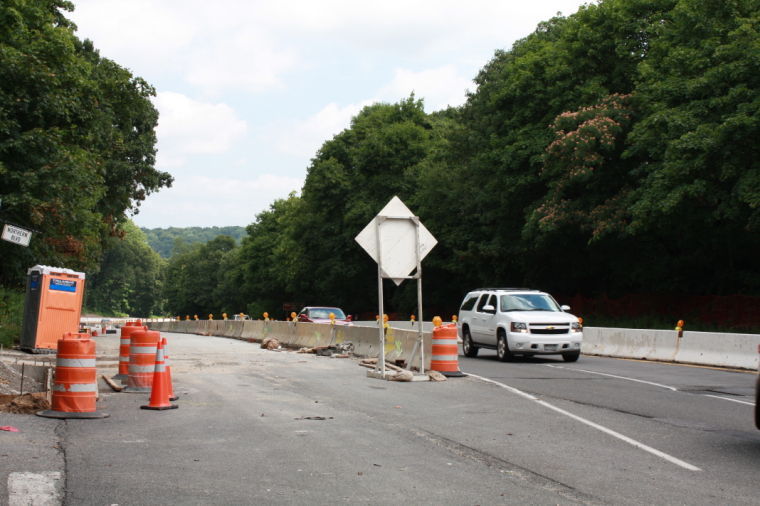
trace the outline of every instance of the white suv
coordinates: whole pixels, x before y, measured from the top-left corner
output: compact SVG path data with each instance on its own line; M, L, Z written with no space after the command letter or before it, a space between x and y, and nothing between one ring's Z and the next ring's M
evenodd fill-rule
M502 361L509 361L516 355L530 356L540 354L561 354L564 360L570 362L577 361L580 355L582 336L582 325L577 317L567 312L570 308L566 306L560 306L548 293L522 288L485 288L472 291L467 294L460 308L457 326L463 342L464 354L469 357L477 356L479 348L496 349L498 358Z

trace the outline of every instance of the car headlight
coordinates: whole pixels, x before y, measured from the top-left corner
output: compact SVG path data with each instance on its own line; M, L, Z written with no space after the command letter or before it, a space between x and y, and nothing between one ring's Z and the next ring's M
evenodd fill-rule
M528 328L526 323L522 322L511 322L510 329L513 332L528 333Z
M571 325L571 329L576 332L581 332L582 330L582 325L578 322L572 322Z

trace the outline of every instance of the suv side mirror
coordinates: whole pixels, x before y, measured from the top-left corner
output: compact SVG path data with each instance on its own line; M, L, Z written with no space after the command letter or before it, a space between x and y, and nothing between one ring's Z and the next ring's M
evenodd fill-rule
M497 312L494 306L489 304L490 305L486 305L482 308L484 312L493 313Z
M566 312L571 310L570 306L566 305L563 305L562 304L561 309Z

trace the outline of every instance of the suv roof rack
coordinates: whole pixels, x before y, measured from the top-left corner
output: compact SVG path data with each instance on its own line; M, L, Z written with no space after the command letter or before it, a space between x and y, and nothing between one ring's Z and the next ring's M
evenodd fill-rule
M536 292L541 290L527 288L513 287L509 287L505 288L478 288L472 291L536 291Z

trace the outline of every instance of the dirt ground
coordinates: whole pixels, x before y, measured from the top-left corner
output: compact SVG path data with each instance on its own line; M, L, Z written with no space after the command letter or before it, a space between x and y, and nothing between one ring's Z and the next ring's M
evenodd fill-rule
M25 372L25 365L48 366L53 366L55 362L55 355L47 356L38 356L32 355L18 351L5 349L0 356L0 394L12 394L17 395L21 393L23 387L23 393L38 392L43 390L43 385L30 376L30 374Z

